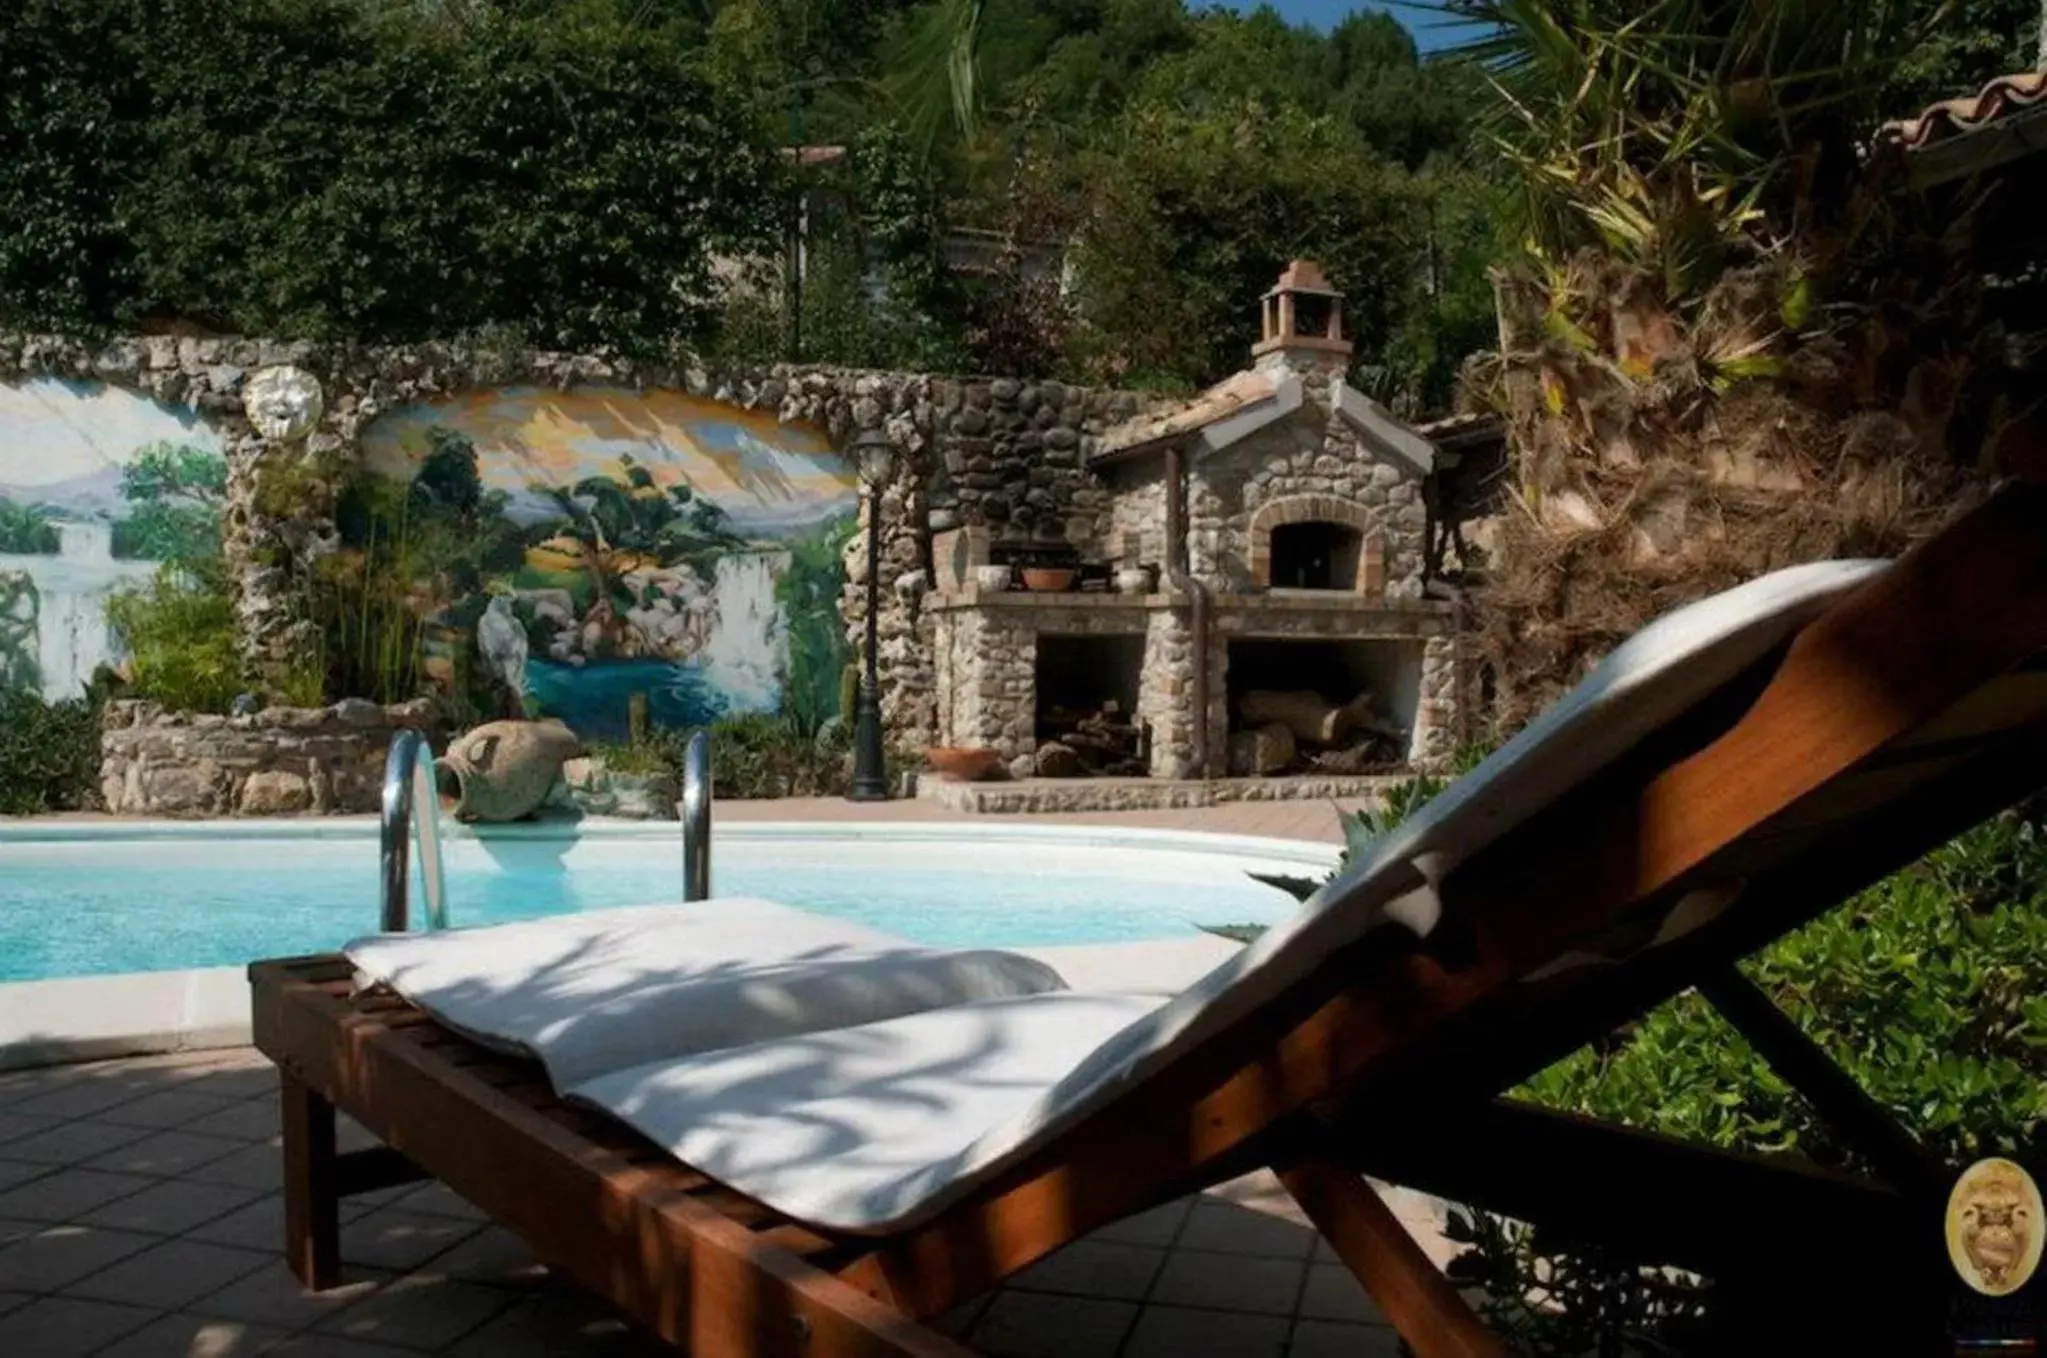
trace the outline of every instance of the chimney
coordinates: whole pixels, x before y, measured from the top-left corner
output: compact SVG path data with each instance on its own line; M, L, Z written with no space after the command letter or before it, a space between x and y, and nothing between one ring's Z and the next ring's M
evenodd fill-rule
M1270 291L1261 298L1261 338L1252 350L1258 368L1274 366L1340 372L1346 369L1353 349L1343 330L1343 296L1332 289L1317 263L1297 259L1289 264Z

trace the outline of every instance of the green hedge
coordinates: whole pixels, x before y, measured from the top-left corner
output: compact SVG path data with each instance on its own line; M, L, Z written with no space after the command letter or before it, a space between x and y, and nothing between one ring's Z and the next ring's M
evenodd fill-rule
M712 253L754 246L784 174L771 138L745 107L718 96L686 45L653 28L663 8L598 1L523 9L477 7L460 23L433 7L364 0L18 0L0 16L0 324L90 333L175 315L234 332L398 342L487 330L543 346L657 351L697 335L712 316Z
M0 815L23 815L87 809L97 805L101 720L98 697L51 703L35 692L17 688L0 688Z

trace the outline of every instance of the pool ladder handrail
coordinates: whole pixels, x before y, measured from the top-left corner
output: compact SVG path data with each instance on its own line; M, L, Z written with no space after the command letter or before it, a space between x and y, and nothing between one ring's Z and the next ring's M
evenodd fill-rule
M683 762L681 794L678 809L682 832L684 891L685 902L709 899L710 893L711 869L711 829L713 796L709 732L699 729L691 735L686 745Z
M410 931L409 860L412 839L417 835L428 931L438 931L448 927L439 797L433 754L426 735L417 729L405 728L395 733L388 751L382 790L380 835L382 886L380 929L388 934Z

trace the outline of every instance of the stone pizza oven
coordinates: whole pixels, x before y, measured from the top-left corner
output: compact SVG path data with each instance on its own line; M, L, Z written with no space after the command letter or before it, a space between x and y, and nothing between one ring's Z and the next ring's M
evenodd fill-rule
M1101 491L1092 542L1076 545L1074 572L1037 570L1010 580L972 529L935 541L940 591L931 601L941 744L998 749L1018 777L1133 776L1178 780L1291 776L1327 787L1327 780L1443 765L1459 741L1456 606L1425 589L1426 486L1436 467L1436 447L1344 380L1352 351L1343 326L1343 301L1313 263L1294 262L1261 301L1262 331L1251 366L1189 400L1113 426L1083 451Z

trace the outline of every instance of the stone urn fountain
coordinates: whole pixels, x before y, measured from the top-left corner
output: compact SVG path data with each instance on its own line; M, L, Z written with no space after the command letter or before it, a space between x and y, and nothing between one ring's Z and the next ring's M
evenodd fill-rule
M443 810L464 821L510 822L530 815L544 804L565 762L585 753L581 742L567 726L557 720L533 721L502 720L481 724L458 737L435 765Z

